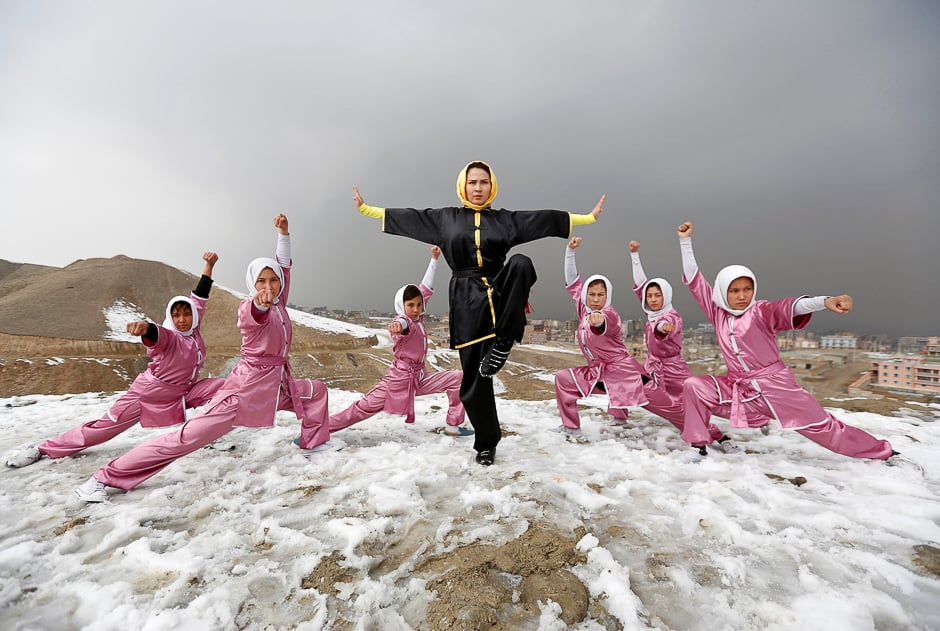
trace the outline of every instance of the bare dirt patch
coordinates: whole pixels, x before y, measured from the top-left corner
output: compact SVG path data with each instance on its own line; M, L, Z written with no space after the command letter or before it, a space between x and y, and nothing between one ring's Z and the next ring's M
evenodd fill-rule
M419 577L427 580L427 590L433 593L433 599L428 607L425 622L431 631L475 631L479 629L510 631L537 621L540 615L539 602L545 603L550 599L561 607L563 620L568 624L576 624L585 619L589 610L595 612L604 609L599 603L592 603L588 590L570 569L584 562L586 558L574 548L585 532L582 528L565 536L547 524L535 524L517 538L499 546L476 542L455 548L443 554L419 554L408 579ZM335 599L339 592L337 584L357 580L358 571L345 566L343 557L338 551L326 556L302 582L302 589L312 588ZM336 599L333 604L337 611L342 611L342 603ZM452 531L446 539L460 534Z
M940 548L929 545L918 545L914 547L914 552L912 558L913 562L925 572L936 577L940 577Z
M417 574L438 574L428 582L428 589L436 592L436 599L428 609L427 622L433 631L449 629L466 630L486 628L509 630L526 620L538 619L539 614L538 601L552 600L561 606L563 619L569 624L581 622L587 614L589 602L587 589L568 568L583 562L584 558L574 547L584 532L565 536L544 525L535 525L517 538L501 546L477 544L460 548L448 554L428 559L415 567Z

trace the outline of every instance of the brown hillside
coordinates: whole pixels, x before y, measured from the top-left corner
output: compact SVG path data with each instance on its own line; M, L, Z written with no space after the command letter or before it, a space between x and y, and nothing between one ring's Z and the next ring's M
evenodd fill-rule
M92 259L78 260L63 268L48 267L37 270L12 270L0 279L0 333L82 340L102 340L109 330L102 311L119 299L133 304L154 321L162 323L166 301L175 294L188 295L198 280L196 276L157 262L132 259L125 256L117 256L110 259ZM222 296L223 292L213 292L209 310L225 311L237 302L233 296ZM211 327L203 329L207 336L219 333L218 343L229 343L223 328L218 331ZM236 330L233 344L239 344Z
M157 262L133 259L121 255L108 259L81 259L63 268L18 264L0 260L0 333L12 336L27 336L101 342L109 331L103 311L120 299L134 305L151 320L162 324L167 300L175 295L189 295L199 279L196 275ZM209 348L234 349L235 355L241 342L235 321L239 298L226 291L213 288L201 330ZM357 347L362 344L347 334L332 334L297 325L295 329L295 349L316 348L344 349ZM12 351L7 344L23 348L8 338L2 348ZM27 347L36 347L33 340Z
M12 291L24 285L29 283L32 277L46 273L50 270L56 269L51 267L29 264L15 263L0 259L0 295L5 295L8 291Z
M147 357L140 345L103 339L109 331L103 311L120 299L135 306L155 322L162 323L166 302L172 295L188 295L197 283L197 276L157 262L120 257L80 260L62 268L48 267L0 261L0 396L31 394L55 394L94 391L115 391L125 389L137 374L146 367ZM358 352L375 344L375 338L356 338L350 335L325 332L295 324L292 360L297 375L338 381L351 389L363 389L378 381L386 368L380 361L358 356ZM205 366L210 375L225 374L238 356L241 339L236 325L238 298L225 290L213 289L202 328L210 356ZM383 356L383 352L370 349L369 355Z

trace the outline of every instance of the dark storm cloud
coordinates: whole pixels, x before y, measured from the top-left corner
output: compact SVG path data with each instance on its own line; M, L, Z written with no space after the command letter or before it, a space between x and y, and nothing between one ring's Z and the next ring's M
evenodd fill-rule
M442 4L416 3L295 6L289 12L225 4L6 4L0 11L0 203L5 219L0 258L62 266L77 258L126 254L197 270L202 250L220 250L219 281L240 290L244 264L274 247L271 216L288 213L295 246L294 301L310 305L389 308L394 289L424 272L426 246L380 234L378 223L358 215L350 199L353 183L373 205L429 207L454 204L456 172L471 158L491 162L502 187L495 206L517 209L553 207L587 212L604 192L609 202L600 223L576 231L586 240L578 259L583 273L604 272L618 284L616 305L627 318L640 315L631 293L626 242L637 238L648 274L666 276L677 286L676 303L691 323L701 319L679 283L680 269L675 227L685 218L695 221L698 262L709 279L726 263L743 263L756 270L762 297L848 292L856 296L856 311L845 317L818 315L815 328L899 334L935 334L940 132L938 128L940 35L938 9L931 3L843 2L591 3L582 7L553 2ZM523 247L537 263L536 316L567 318L572 311L562 284L563 240L553 240ZM446 268L439 273L435 312L446 308ZM156 225L160 239L141 226Z

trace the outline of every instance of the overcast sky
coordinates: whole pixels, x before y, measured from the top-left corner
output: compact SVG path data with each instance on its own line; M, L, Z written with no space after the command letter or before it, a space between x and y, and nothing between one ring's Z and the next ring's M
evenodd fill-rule
M845 293L854 295L857 309L847 316L819 314L811 328L897 335L940 335L940 253L940 3L907 1L681 2L351 2L347 3L113 2L5 2L0 7L0 259L62 267L80 258L127 256L162 261L198 274L203 250L218 250L217 282L242 291L248 260L273 253L275 213L289 215L295 263L292 303L389 309L397 287L421 279L428 255L427 245L381 234L378 222L358 215L350 198L353 183L373 206L455 206L455 178L462 165L477 158L492 164L501 188L494 206L512 209L558 208L586 213L604 192L608 201L599 224L576 229L585 242L578 252L581 274L605 273L617 286L614 302L625 318L642 314L630 290L628 240L638 239L647 273L669 279L688 326L704 319L682 285L676 225L692 219L697 260L710 282L721 266L739 262L756 271L759 298ZM533 294L534 317L569 318L574 312L563 286L563 239L551 239L518 248L533 257L540 277ZM431 312L444 312L450 271L442 264Z

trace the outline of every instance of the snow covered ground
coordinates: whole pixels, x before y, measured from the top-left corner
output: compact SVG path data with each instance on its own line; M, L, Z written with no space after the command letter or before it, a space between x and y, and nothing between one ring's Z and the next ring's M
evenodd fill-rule
M347 448L307 460L289 442L298 432L295 416L282 412L274 429L236 429L233 451L202 450L177 462L130 493L115 492L107 504L83 505L70 492L100 466L154 433L139 428L73 457L0 472L0 629L429 629L426 613L436 595L425 588L434 575L416 570L419 560L477 543L504 544L538 523L571 537L578 526L587 531L578 544L584 560L570 569L589 590L592 606L585 621L566 628L554 603L545 602L522 629L606 629L614 619L625 629L843 629L940 629L940 580L917 564L926 546L940 547L940 463L934 455L940 440L940 410L920 408L903 418L836 411L845 420L883 437L924 466L925 472L837 456L792 433L738 433L746 454L711 454L705 462L685 465L678 457L686 450L671 426L638 410L622 433L603 425L603 397L591 397L582 418L588 443L571 442L549 430L559 424L554 401L499 401L505 434L493 468L474 464L471 438L451 438L435 431L443 424L446 398L418 398L418 421L411 426L383 414L341 433ZM117 395L88 394L0 398L0 452L62 432L80 421L97 417ZM332 554L343 567L345 581L319 591L302 580ZM331 410L350 404L358 394L333 389Z

